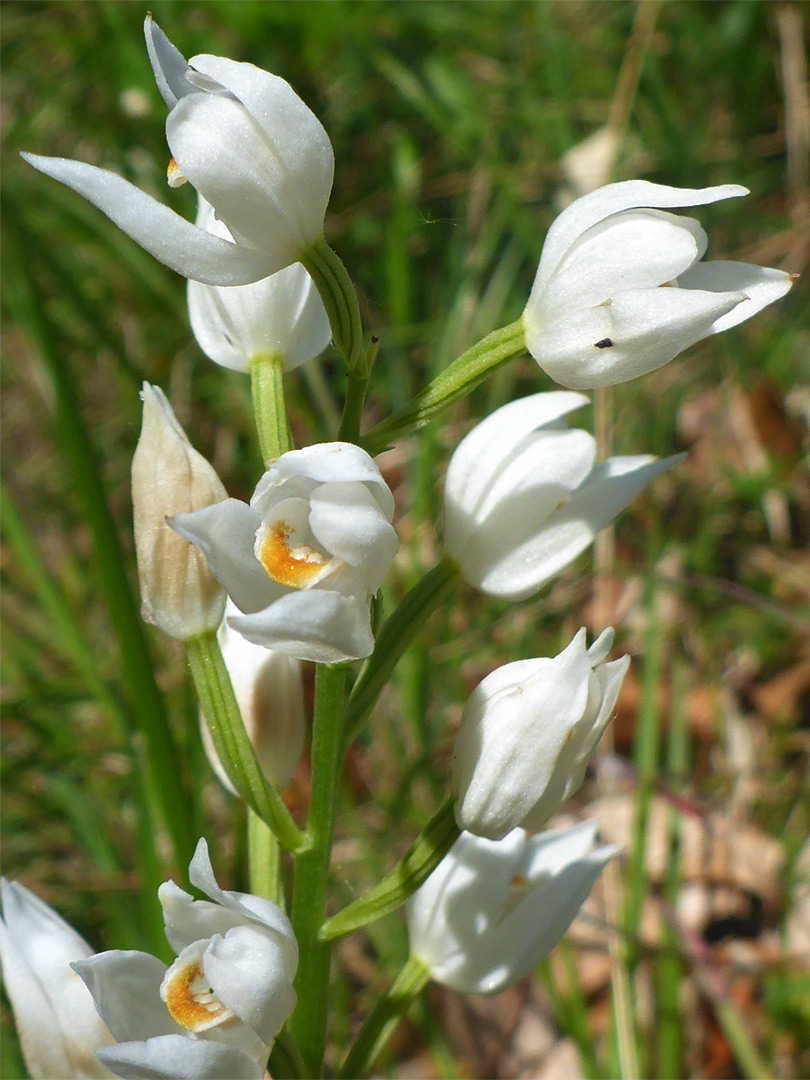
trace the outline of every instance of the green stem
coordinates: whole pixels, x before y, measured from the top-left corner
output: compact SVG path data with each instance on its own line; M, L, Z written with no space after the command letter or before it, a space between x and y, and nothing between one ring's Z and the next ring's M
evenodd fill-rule
M352 742L374 705L382 689L390 677L397 663L430 616L448 597L458 578L458 568L446 555L410 590L382 627L376 641L374 651L366 661L352 689L344 719L345 745Z
M289 430L283 387L283 359L278 353L264 356L255 356L250 361L251 388L255 421L262 458L266 464L292 448L292 440Z
M462 832L456 823L453 808L454 799L451 795L442 805L416 839L406 854L374 889L350 904L327 921L320 930L320 939L331 941L373 922L401 906L430 875Z
M363 357L363 339L361 319L356 291L343 262L324 240L320 240L301 257L301 261L312 278L326 309L335 346L344 358L350 372L356 372Z
M382 451L399 436L410 433L422 427L442 410L467 394L489 374L510 360L525 352L525 331L522 318L515 322L490 333L453 361L402 409L372 429L362 440L363 446L373 455Z
M357 1038L337 1075L338 1080L349 1080L366 1076L374 1066L378 1057L391 1037L412 1003L430 980L430 972L420 960L411 956L392 984L377 1002L360 1031Z
M281 850L278 840L267 824L252 809L248 808L248 849L250 892L269 899L284 909L285 905L283 885L281 875Z
M324 1055L327 1021L328 985L331 951L329 944L319 939L318 933L326 915L327 885L335 815L335 805L341 759L341 714L347 669L345 665L318 665L316 669L315 702L311 754L311 792L306 845L296 856L291 920L299 948L299 965L295 983L298 1002L290 1021L290 1032L301 1053L309 1077L320 1076Z
M245 728L216 636L215 631L208 631L185 642L186 655L206 722L220 760L233 786L251 809L268 824L286 850L294 851L302 847L304 839L279 795L266 779L259 765Z
M338 436L340 440L351 442L359 442L362 413L371 372L379 348L377 339L373 339L366 351L363 364L358 366L358 370L348 372L346 396Z

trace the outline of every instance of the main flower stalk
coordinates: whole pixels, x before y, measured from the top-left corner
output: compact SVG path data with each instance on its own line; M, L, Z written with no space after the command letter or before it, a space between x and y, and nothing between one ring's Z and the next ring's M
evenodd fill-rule
M291 1033L297 1044L309 1076L320 1076L325 1050L331 944L319 939L318 933L326 917L327 884L334 826L336 797L341 760L342 736L341 720L346 672L345 665L320 665L316 669L315 704L311 753L311 792L306 844L295 856L292 922L301 955L295 987L299 1000L290 1022Z

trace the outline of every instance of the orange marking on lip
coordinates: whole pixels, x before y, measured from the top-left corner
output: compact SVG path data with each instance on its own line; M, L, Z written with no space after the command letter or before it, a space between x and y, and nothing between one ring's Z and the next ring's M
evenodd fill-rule
M513 888L524 888L527 884L527 880L523 875L519 874L514 874L511 884Z
M172 977L164 992L164 1000L169 1013L176 1022L189 1031L199 1031L217 1025L221 1019L227 1019L231 1012L209 992L192 991L192 984L198 979L204 982L204 976L199 963L195 961L181 966Z
M186 177L182 174L174 157L171 157L167 167L167 181L170 187L175 188L179 187L187 182Z
M282 522L269 529L262 543L259 557L262 565L269 577L281 585L300 589L310 583L322 570L325 560L321 554L304 545L292 550L289 545L290 528Z

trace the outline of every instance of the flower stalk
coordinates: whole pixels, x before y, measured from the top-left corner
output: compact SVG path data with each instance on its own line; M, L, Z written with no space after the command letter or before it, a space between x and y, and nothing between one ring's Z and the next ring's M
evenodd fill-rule
M432 873L459 837L460 831L453 814L453 800L450 796L440 807L415 840L405 855L381 881L378 885L357 900L348 905L325 923L319 933L321 940L330 941L343 936L373 922L401 906Z
M395 439L418 430L449 405L465 396L496 369L525 352L525 331L522 318L490 333L454 360L405 406L386 420L374 427L362 440L363 445L372 456L387 448Z
M312 278L324 304L332 331L335 346L344 358L350 374L362 369L363 351L363 337L361 317L355 288L341 259L321 238L302 255L300 260Z
M250 365L251 389L255 422L262 459L265 464L291 449L293 445L287 417L283 384L283 358L277 354L253 357Z
M366 1020L337 1075L340 1080L365 1077L371 1071L384 1048L411 1005L430 980L430 973L427 968L418 958L411 956L393 982L379 999Z
M328 987L331 952L330 944L318 936L326 914L327 887L335 814L335 806L341 759L341 717L345 682L347 671L345 665L321 665L316 668L315 701L311 755L311 793L305 845L295 856L292 921L300 952L300 961L295 986L299 1000L290 1022L290 1031L301 1053L307 1076L320 1076L324 1056L327 1021Z
M294 851L302 847L304 839L279 795L269 783L262 772L247 734L215 633L210 630L186 642L186 655L203 712L219 758L233 786L248 805L272 830L285 850Z

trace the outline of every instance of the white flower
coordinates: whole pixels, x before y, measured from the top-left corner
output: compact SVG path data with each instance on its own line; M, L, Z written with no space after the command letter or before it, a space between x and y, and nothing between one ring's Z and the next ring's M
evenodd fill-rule
M567 430L563 416L588 402L581 394L559 391L535 395L506 404L470 431L452 455L445 478L445 547L467 581L490 595L518 600L530 596L585 549L600 531L647 483L682 459L682 454L661 460L648 456L616 457L595 465L596 445L592 435L580 430Z
M202 351L216 363L233 370L248 372L252 360L277 357L285 371L291 370L318 355L330 343L331 331L323 304L310 276L300 263L295 263L260 281L242 286L224 287L205 285L193 280L188 280L187 295L190 321L193 333ZM230 241L232 237L226 226L215 218L213 208L200 197L198 201L197 225L212 234Z
M588 650L582 628L558 657L525 660L504 665L485 677L473 692L464 708L455 746L451 784L455 799L455 817L460 828L497 841L519 825L533 832L541 829L559 806L581 787L587 765L611 716L630 658L604 663L613 639L613 629L607 628Z
M663 208L703 205L749 193L743 186L727 185L702 189L679 189L638 180L607 185L578 199L560 214L546 236L533 287L523 315L527 348L544 371L562 385L581 390L624 382L660 367L696 341L740 323L785 294L791 286L791 276L781 271L733 261L700 262L707 248L707 236L696 220L667 213Z
M91 955L92 949L56 912L22 885L1 879L2 915L0 922L0 956L5 986L12 1008L27 1070L33 1080L94 1080L112 1075L94 1058L94 1052L112 1041L110 1033L96 1012L91 996L70 965Z
M187 179L214 209L234 239L233 243L194 225L114 173L77 161L23 154L29 164L80 193L156 258L184 276L213 285L240 285L262 279L293 263L323 237L323 223L333 181L334 159L328 136L319 121L284 80L252 65L206 54L193 57L188 64L148 15L145 24L146 42L158 86L170 110L166 124L167 140L173 156L169 169L169 184L175 186Z
M228 618L239 614L238 608L230 600L217 635L223 658L229 674L244 725L264 774L277 789L282 790L290 782L304 747L306 732L301 663L294 657L253 644L228 625ZM210 764L224 786L236 794L215 750L207 725L201 717L202 741Z
M561 938L590 892L602 868L618 850L616 846L592 847L599 823L585 822L568 829L546 832L534 838L519 829L514 830L501 840L492 842L463 832L441 863L410 900L407 908L411 953L428 968L433 980L462 993L496 994L508 988L538 965Z
M218 626L225 606L225 594L213 576L200 552L172 530L166 522L167 516L180 512L197 510L226 498L227 494L213 467L191 445L163 392L149 383L144 383L141 395L144 404L142 427L132 464L132 491L135 542L142 603L142 617L176 639L185 640Z
M360 447L337 441L288 452L269 464L248 505L232 498L193 514L182 514L172 519L171 526L202 549L212 571L244 615L229 619L230 625L252 642L308 660L331 663L368 656L374 644L370 623L370 601L381 585L399 544L392 525L394 500L374 461Z
M197 901L169 880L159 888L167 938L178 959L169 967L148 953L117 950L98 954L75 965L92 994L99 1012L118 1044L99 1051L98 1058L118 1076L194 1080L223 1077L254 1080L262 1077L273 1041L296 1003L292 983L298 964L298 948L288 919L273 902L250 894L221 890L214 877L205 841L201 840L189 867L189 878L210 900Z

